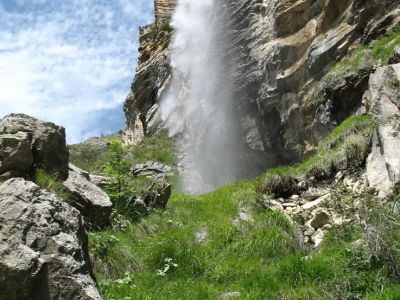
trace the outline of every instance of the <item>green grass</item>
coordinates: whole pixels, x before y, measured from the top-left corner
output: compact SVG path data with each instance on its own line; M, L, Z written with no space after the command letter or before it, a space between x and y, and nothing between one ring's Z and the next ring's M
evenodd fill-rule
M370 254L366 248L355 246L354 242L362 237L362 228L356 225L333 229L328 236L321 251L314 253L306 253L296 242L293 224L281 213L262 210L255 205L254 182L240 182L203 196L195 196L175 195L166 210L156 212L124 232L108 232L107 234L117 237L119 245L130 251L137 259L137 269L116 280L108 279L101 273L97 273L100 283L101 293L105 299L174 299L217 299L226 292L240 291L240 299L371 299L392 295L390 299L394 299L400 295L393 279L384 272L381 267L370 260ZM254 222L234 221L238 217L239 207L245 207L253 218ZM207 238L201 243L196 243L195 236L197 232L206 229L208 233ZM159 271L164 269L167 259L177 266L170 266L163 276L158 275ZM125 273L123 267L118 273Z
M54 175L48 174L46 171L39 169L35 172L34 182L41 188L54 193L59 196L62 200L68 203L72 201L73 197L73 195L69 192L67 188L65 188L60 180Z
M339 78L343 74L350 72L356 72L362 67L372 67L373 63L373 57L371 54L371 50L367 47L369 46L361 45L355 49L347 56L333 66L330 71L329 75L335 78Z
M148 161L157 161L166 164L173 165L176 161L175 143L173 139L169 138L167 132L163 131L151 137L145 137L142 142L135 146L129 147L124 158L125 162L132 166L139 163L144 163ZM75 165L91 173L103 173L105 164L111 159L107 149L107 141L110 138L105 138L104 143L97 144L87 143L78 144L69 146L70 150L70 161ZM110 140L120 140L120 137L114 137Z
M227 292L241 292L239 299L400 299L399 283L384 266L385 262L377 262L368 247L354 243L364 237L364 228L356 224L334 228L328 235L319 252L307 252L298 241L296 226L284 215L278 212L266 211L257 204L256 181L240 181L226 186L214 192L199 196L191 196L174 193L166 209L154 211L151 215L138 221L123 231L109 231L90 234L90 249L96 265L95 269L103 299L217 299ZM301 174L310 170L322 159L333 159L351 145L367 142L374 128L371 118L364 116L355 116L346 120L324 139L316 156L297 166L276 168L264 176ZM238 219L239 213L244 211L250 215L254 221L245 221ZM202 243L195 240L198 232L208 232ZM389 236L386 240L399 240L397 233ZM350 195L339 195L347 199Z

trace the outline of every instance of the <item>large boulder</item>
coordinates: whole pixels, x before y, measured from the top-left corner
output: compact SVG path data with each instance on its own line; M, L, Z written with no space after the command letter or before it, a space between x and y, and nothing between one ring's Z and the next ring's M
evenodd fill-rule
M64 202L54 194L42 190L35 184L20 178L14 178L3 183L0 187L0 246L0 298L9 300L20 299L32 299L36 300L55 299L101 299L91 270L88 251L88 240L79 211Z
M89 227L93 229L100 229L105 227L109 223L109 219L112 209L112 202L106 193L94 183L92 182L89 173L82 170L71 164L70 163L69 172L69 177L63 184L71 193L73 196L72 202L70 204L80 211Z
M370 186L376 189L379 193L379 197L385 197L392 194L394 187L400 180L400 137L399 133L400 123L400 64L396 64L378 68L375 74L371 76L369 84L369 90L366 95L371 113L374 117L378 125L376 132L373 139L372 151L367 161L367 175Z
M35 168L42 169L48 173L56 175L59 179L64 180L68 177L68 165L69 153L65 137L65 129L52 123L40 121L32 117L22 114L10 114L0 120L0 179L6 180L7 179L20 176L25 177L29 177L33 175Z

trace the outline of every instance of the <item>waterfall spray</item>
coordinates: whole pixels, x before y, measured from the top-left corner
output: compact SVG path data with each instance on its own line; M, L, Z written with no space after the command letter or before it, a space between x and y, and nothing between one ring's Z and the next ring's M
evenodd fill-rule
M169 130L171 136L179 134L183 151L183 185L185 190L192 193L201 193L209 191L234 180L240 178L240 168L237 161L240 137L240 133L235 116L231 78L229 67L229 47L223 7L217 0L178 0L176 11L172 19L174 34L171 46L173 74L169 89L161 99L161 111L163 120Z

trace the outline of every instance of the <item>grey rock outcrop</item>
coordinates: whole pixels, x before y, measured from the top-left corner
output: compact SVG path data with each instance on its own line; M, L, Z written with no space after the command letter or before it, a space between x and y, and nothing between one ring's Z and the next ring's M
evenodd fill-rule
M0 187L0 250L0 298L9 300L22 299L44 300L49 299L80 299L88 300L101 299L99 294L91 271L88 250L88 241L81 216L76 209L65 203L55 195L43 190L33 183L20 178L15 178L4 182Z
M137 176L151 176L159 174L164 175L173 175L172 171L173 171L171 166L165 165L161 163L152 161L145 162L147 163L135 165L130 171L132 175Z
M176 0L155 0L154 3L155 13L155 17L156 23L161 23L169 19L171 16L174 10L176 4Z
M378 127L373 139L373 143L372 150L367 162L367 174L369 185L379 191L379 197L385 197L391 194L395 186L400 180L400 138L399 134L400 122L400 64L396 64L378 68L375 74L370 77L369 89L366 96L371 112L377 122Z
M111 178L104 176L89 174L90 181L97 186L103 189L106 185L114 181Z
M126 129L124 135L124 141L129 144L137 144L146 135L154 134L158 129L161 122L158 101L168 84L171 75L170 58L170 52L167 48L170 42L171 32L166 31L158 33L157 39L153 37L159 29L157 24L153 24L140 29L140 46L139 50L140 54L138 65L134 81L132 82L131 91L128 95L124 104L124 108L126 119Z
M69 178L62 184L69 190L73 196L73 200L70 204L79 210L84 218L86 223L92 228L95 229L104 228L109 223L109 219L112 209L112 204L107 194L100 188L92 182L89 173L82 170L71 164L70 163Z
M144 201L147 207L151 208L149 209L156 208L165 208L169 199L171 195L171 186L163 177L159 177L154 179L150 186L147 190L144 196Z
M4 180L14 177L29 177L33 176L35 168L43 169L46 173L57 175L59 179L64 180L68 177L68 165L69 153L65 138L65 129L52 123L40 121L32 117L21 114L10 114L0 120L0 178Z

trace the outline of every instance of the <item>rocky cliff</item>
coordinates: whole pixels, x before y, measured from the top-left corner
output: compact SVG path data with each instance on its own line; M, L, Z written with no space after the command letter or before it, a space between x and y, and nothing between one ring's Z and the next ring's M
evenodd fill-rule
M157 23L161 23L168 20L172 15L173 12L176 4L176 0L155 0L154 2L155 16L155 22Z
M337 95L331 88L340 83L342 78L329 82L322 80L332 66L348 53L357 43L366 43L389 30L400 21L399 13L400 3L393 1L337 1L331 0L309 1L244 1L229 1L228 6L232 12L234 44L238 46L235 54L236 74L236 94L237 104L241 107L242 123L246 133L246 138L250 147L276 153L278 162L286 162L298 159L304 152L318 145L318 141L337 124L350 115L359 107L368 79L368 75L355 76L354 82L341 83L342 87L347 86L347 94Z
M340 122L360 109L364 93L368 87L369 76L382 62L378 60L368 60L352 69L346 68L332 75L332 68L359 47L369 47L376 38L390 31L400 23L400 2L388 0L353 0L349 1L331 0L272 0L229 0L221 4L228 16L226 28L228 32L231 58L229 67L234 84L234 98L243 139L250 149L267 153L271 164L279 164L297 161L314 151L323 137ZM157 23L141 28L139 66L125 105L127 130L126 140L133 143L145 135L150 135L159 128L161 120L158 108L158 102L169 83L171 74L169 42L171 37L171 29L166 23L174 6L174 1L155 1Z
M135 77L131 86L131 91L128 95L125 102L124 107L126 118L125 142L129 144L134 144L142 139L144 135L150 135L156 131L161 121L160 114L158 108L158 102L167 85L171 73L169 44L172 34L172 30L169 24L169 20L173 12L176 0L155 0L155 23L140 28L140 43L138 64Z

